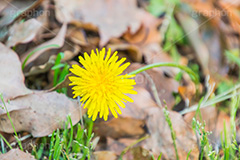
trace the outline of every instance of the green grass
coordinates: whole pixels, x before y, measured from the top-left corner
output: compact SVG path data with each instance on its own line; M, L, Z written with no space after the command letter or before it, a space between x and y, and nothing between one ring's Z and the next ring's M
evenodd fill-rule
M23 148L21 142L18 137L18 135L14 126L9 112L4 101L2 93L0 93L0 98L3 104L3 106L0 106L2 108L4 108L7 114L8 118L9 119L11 124L14 131L15 136L14 136L18 143L18 145L23 152ZM9 143L7 143L5 138L0 134L1 135L1 139L3 139L6 143L7 144L8 144L9 148L11 148L9 144Z
M221 153L216 153L211 144L208 137L212 133L208 131L205 130L205 122L200 122L194 117L192 122L193 128L195 132L199 137L200 155L200 160L202 160L205 158L211 160L220 160L225 159L223 160L236 159L240 159L239 152L239 145L237 144L236 137L236 126L235 122L236 114L240 103L240 97L234 92L233 94L232 92L231 103L231 113L230 122L231 128L228 132L225 121L224 124L224 129L221 133L221 148L223 152L223 155L219 154ZM198 113L196 112L196 114L200 114ZM200 112L200 110L197 111Z
M57 56L55 61L55 65L52 68L53 71L54 69L53 85L54 86L55 86L63 81L66 76L69 72L69 68L70 66L66 63L61 63L61 61L64 57L64 53L60 52ZM67 88L60 88L62 89L58 89L57 92L67 94Z
M163 107L164 116L167 123L170 129L171 133L171 137L173 141L174 149L175 149L176 159L179 160L179 158L176 142L176 135L172 125L171 119L169 115L169 110L168 112L167 107L166 105L164 109Z
M38 160L43 159L43 157L47 157L50 160L54 159L55 160L69 160L67 159L76 160L83 160L87 159L90 160L90 156L92 152L93 148L93 143L92 145L91 141L94 135L92 132L93 123L90 119L87 123L88 128L84 129L79 123L73 127L72 122L70 116L68 116L68 119L63 130L58 129L52 133L49 137L45 137L41 138L41 142L38 146L34 146L33 149L32 153L35 157Z
M59 45L53 44L52 45L42 46L44 47L37 48L28 54L24 61L23 61L22 65L22 69L23 71L28 60L32 55L41 50L46 48L59 47Z

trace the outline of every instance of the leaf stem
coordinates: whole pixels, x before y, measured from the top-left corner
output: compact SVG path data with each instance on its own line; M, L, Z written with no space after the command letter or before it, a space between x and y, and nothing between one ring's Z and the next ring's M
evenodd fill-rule
M53 44L49 45L38 48L35 49L29 53L24 61L23 60L22 66L22 70L24 70L26 64L29 58L35 53L43 49L55 47L59 47L60 46L56 44Z
M157 67L175 67L180 69L186 72L187 73L188 73L195 83L198 83L198 78L196 74L189 68L185 66L175 63L161 62L163 63L158 63L150 64L135 70L135 71L130 72L128 75L135 75L144 71Z

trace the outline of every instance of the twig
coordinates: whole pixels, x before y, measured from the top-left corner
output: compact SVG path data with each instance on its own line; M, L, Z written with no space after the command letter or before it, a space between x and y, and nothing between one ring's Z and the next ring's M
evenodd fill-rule
M159 97L156 87L155 83L154 82L147 72L144 71L143 73L150 82L151 84L151 88L153 93L154 99L155 99L158 106L162 108L162 105L160 100Z

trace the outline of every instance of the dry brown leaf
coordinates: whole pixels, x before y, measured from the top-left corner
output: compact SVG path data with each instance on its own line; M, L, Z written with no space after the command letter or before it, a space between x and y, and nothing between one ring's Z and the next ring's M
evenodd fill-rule
M98 151L93 153L95 160L117 160L117 157L115 153L110 151Z
M27 43L31 41L35 38L36 34L38 33L42 26L42 24L38 21L35 19L30 19L25 22L21 23L21 22L16 23L9 29L9 33L8 38L5 46L12 47L20 43Z
M144 132L143 126L144 128L144 121L142 120L130 118L122 118L120 117L116 119L114 118L108 121L107 122L103 121L99 123L96 123L95 128L96 128L95 131L98 135L106 137L110 137L115 139L123 137L134 137L138 136L143 135L145 131Z
M237 1L229 0L221 0L218 2L222 3L226 3L233 6L238 7L240 7L240 1L236 0Z
M109 1L101 0L96 1L94 0L72 0L68 1L62 0L55 0L56 8L56 18L61 22L71 22L75 20L81 21L85 23L90 23L95 25L98 27L100 36L101 37L100 46L105 45L111 38L115 37L119 37L126 32L129 26L131 34L133 34L140 28L141 22L139 19L140 13L144 11L139 9L138 10L136 0L113 0Z
M141 62L142 60L142 53L139 47L136 46L131 44L121 43L117 43L115 44L111 44L107 45L107 48L111 48L112 51L119 51L117 52L123 51L127 51L127 54L128 52L130 58L135 62Z
M104 124L100 122L96 128L97 128L103 132L101 136L107 136L107 148L115 152L119 155L123 149L131 144L137 140L133 135L127 137L129 138L123 138L127 136L121 133L121 131L126 130L137 129L137 124L127 120L136 119L146 121L146 125L143 127L146 128L145 133L138 134L138 137L147 133L151 136L143 141L137 144L136 146L140 146L144 149L150 150L156 158L161 153L163 153L163 158L168 159L175 159L175 153L171 135L170 129L165 119L162 108L158 107L156 103L152 99L150 93L145 89L141 87L136 86L135 89L139 93L136 95L129 95L134 101L134 103L126 103L126 108L122 109L122 113L120 116L121 122L119 119L119 123L112 123L111 128L116 128L110 137L118 138L118 140L111 139L108 135L110 129L106 130L106 131L101 128L110 128L108 122ZM170 111L170 116L177 139L176 138L177 147L179 154L180 159L186 159L188 152L192 150L189 159L197 159L199 153L196 138L192 131L190 126L185 122L181 115L176 112ZM137 157L137 155L134 156L134 152L131 151L129 157ZM127 124L123 123L124 118L129 123ZM117 130L120 126L125 126L125 128L121 127L121 129ZM113 137L113 135L118 135L118 137ZM148 156L145 155L147 159ZM117 131L120 133L115 132Z
M21 69L21 65L19 60L16 54L11 50L0 43L0 47L2 51L0 54L0 67L5 69L1 69L0 72L1 77L0 80L0 88L4 98L7 107L14 125L17 132L22 131L26 131L30 132L33 136L38 137L45 136L52 133L53 130L63 127L64 122L66 118L70 113L74 125L79 121L80 117L79 107L77 103L68 99L65 95L54 92L38 92L32 93L32 91L26 88L24 84L24 78ZM6 110L1 108L0 113L0 131L8 133L13 133L13 129L9 119L6 114ZM8 104L7 102L10 98L10 103ZM2 107L3 105L1 102L0 104Z
M14 0L12 1L7 3L7 6L2 10L1 14L0 25L0 30L1 28L2 27L11 24L12 22L20 16L26 13L30 10L36 7L40 4L41 4L43 0L36 0L38 1L30 0L25 0L24 2L21 0Z
M131 148L130 148L128 152L123 156L123 160L130 160L128 159L135 160L153 160L152 155L150 151L140 146L135 147Z
M152 160L152 155L149 150L146 149L141 146L142 143L140 142L132 147L123 155L122 159L125 160ZM107 138L107 145L109 150L114 152L118 155L120 155L123 150L127 147L128 147L133 144L137 141L138 141L138 139L128 138L121 138L117 140L111 139L112 138ZM144 141L143 142L144 144Z
M230 24L234 30L238 32L239 34L240 32L240 16L237 9L232 6L231 4L227 3L228 4L219 2L220 6L223 8L223 12L225 11L227 14L229 18Z
M65 36L67 28L67 24L65 22L62 26L62 27L56 36L52 39L40 45L35 48L32 49L26 53L21 56L21 62L25 62L24 61L29 54L33 51L35 50L36 51L28 60L25 65L27 66L30 63L36 59L42 54L46 51L52 49L61 48L63 45L65 40ZM58 46L53 46L45 48L43 48L50 45L56 45Z
M10 112L16 110L28 109L30 108L26 106L22 106L12 105L6 102L5 104L5 106L4 106L4 105L0 99L0 116L7 113L8 112ZM7 106L6 107L6 108L4 107ZM6 109L7 108L7 111Z
M141 12L139 17L141 18L142 24L138 31L134 34L133 34L128 30L123 36L129 43L142 46L151 43L160 43L161 37L160 39L160 34L158 30L158 26L161 24L162 20L155 18L154 16L147 12Z
M148 110L148 115L146 123L148 130L150 134L150 138L146 139L146 144L143 146L147 149L151 149L155 156L156 157L161 153L163 153L162 157L164 158L162 159L170 159L175 160L176 156L174 151L174 147L172 141L170 129L165 119L162 109L158 108L151 108L149 109ZM196 138L191 128L184 120L181 115L176 112L174 112L170 111L169 117L170 116L172 122L173 128L176 134L176 142L179 158L180 159L186 159L187 155L191 149L191 155L190 153L189 159L190 159L194 160L198 158L198 154L199 154Z
M109 137L107 137L107 149L109 149L109 150L114 152L118 155L120 155L123 150L127 147L136 142L139 139L133 138L120 138L116 140Z
M146 127L151 138L146 139L143 144L141 144L144 148L152 151L156 157L162 152L164 157L167 159L176 159L170 131L169 127L165 120L162 109L155 104L150 95L144 88L135 87L135 90L139 93L136 95L129 95L134 101L134 103L127 103L125 109L122 109L122 113L121 117L127 117L138 118L146 121ZM184 120L181 115L176 112L170 111L170 117L172 121L173 127L176 133L177 140L176 141L179 152L180 159L186 159L188 152L192 149L190 157L192 159L196 159L198 156L198 149L196 139L191 129L191 125L188 125Z
M67 35L65 36L75 43L80 45L82 46L86 46L88 45L87 38L84 34L85 34L83 30L78 28L72 27L67 30Z
M6 1L0 1L0 13L8 4L8 2Z
M176 159L175 154L174 148L171 136L170 129L165 119L162 108L158 107L151 98L150 94L143 88L135 87L135 90L139 93L136 95L129 95L134 101L134 103L127 103L125 109L122 109L122 115L121 113L122 121L124 118L128 118L140 119L146 121L146 125L145 127L150 135L150 137L136 145L142 147L145 149L150 150L156 158L161 153L163 153L163 159ZM177 147L179 154L180 159L186 159L188 152L192 150L189 159L197 159L199 153L196 138L192 131L190 126L185 122L181 115L176 112L170 111L170 116L177 139L176 138ZM118 137L117 141L107 138L108 147L111 151L115 151L119 155L123 149L131 144L137 140L137 139ZM135 125L129 121L129 124L125 127L132 126L134 129L136 125ZM120 124L114 127L117 128ZM105 136L106 134L109 132L105 132Z
M29 72L25 73L24 72L25 77L39 74L48 72L54 65L55 64L56 56L54 55L50 57L47 63L43 64L44 65L34 66L32 67Z
M181 96L185 101L186 102L187 100L189 105L189 103L194 95L195 95L196 91L196 87L194 83L192 81L188 81L187 83L182 86L181 85L178 89L178 91Z
M30 155L32 154L26 153L24 152L19 149L13 149L8 152L4 154L1 154L0 157L1 160L35 160L34 156Z
M15 52L5 46L1 43L0 44L0 51L1 49L0 56L0 93L2 93L5 100L12 99L18 96L25 95L31 93L31 91L25 87L24 81L24 77L21 68L21 64L17 55Z
M73 76L75 74L71 73L70 73L66 75L63 81L59 83L54 87L48 90L51 91L52 91L63 88L70 87L69 84L72 82L69 80L69 76Z
M31 109L16 110L11 112L11 118L17 132L22 131L26 131L31 133L35 137L39 137L46 136L50 134L58 128L64 127L64 122L66 119L67 115L71 115L73 125L77 123L80 119L80 113L79 106L76 101L73 101L67 98L64 94L60 94L55 92L48 92L50 93L42 92L37 93L31 94L24 96L19 97L10 101L11 106L12 105L28 107ZM0 131L8 133L13 133L13 129L9 120L6 114L0 116Z

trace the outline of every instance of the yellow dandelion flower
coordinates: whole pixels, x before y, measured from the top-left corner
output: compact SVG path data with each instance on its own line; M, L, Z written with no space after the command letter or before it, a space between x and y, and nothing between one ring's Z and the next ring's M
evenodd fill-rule
M83 57L79 56L79 62L83 65L84 69L77 65L72 65L71 72L77 76L70 76L69 79L72 83L69 85L74 86L73 88L74 99L78 96L81 97L80 101L84 104L84 108L88 109L87 113L88 117L92 117L92 120L95 121L99 113L100 118L104 117L105 122L108 119L109 109L116 119L121 112L119 106L125 109L125 104L122 102L133 102L133 100L125 94L136 94L137 92L133 90L135 83L136 85L135 79L130 79L136 75L121 75L123 71L131 64L128 62L124 64L122 63L127 59L125 58L118 60L117 52L114 52L111 57L111 48L106 52L104 47L100 52L96 49L96 54L93 49L90 56L85 52Z

